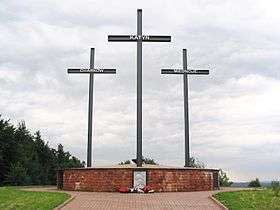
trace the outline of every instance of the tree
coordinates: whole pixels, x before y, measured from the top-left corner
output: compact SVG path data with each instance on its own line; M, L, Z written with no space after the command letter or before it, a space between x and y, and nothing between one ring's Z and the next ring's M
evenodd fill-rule
M83 167L85 166L85 162L81 162L78 158L71 156L72 155L68 152L64 152L63 146L60 144L59 143L58 148L56 153L57 163L57 169L74 168Z
M250 181L249 185L248 183L248 187L253 187L258 188L256 187L261 187L261 186L260 182L258 178L257 178L254 180Z
M33 184L37 185L54 184L56 183L56 170L61 168L84 167L85 163L80 161L79 159L73 156L69 152L65 152L62 145L58 145L58 150L49 147L47 143L43 140L39 130L34 135L28 130L24 121L21 121L16 128L7 120L2 119L0 114L0 186L4 184L16 185Z
M278 197L280 192L280 182L278 181L272 181L271 183L271 187L273 191L275 196Z
M11 164L10 170L6 176L5 183L7 183L13 185L24 185L29 184L28 182L27 169L22 166L18 161L16 164Z
M11 165L11 163L15 163L19 154L18 153L16 147L15 149L16 141L14 135L15 130L14 126L12 126L8 120L1 119L1 114L0 116L0 185L2 185Z
M59 143L57 150L56 156L57 160L57 168L59 169L63 169L65 167L64 162L64 153L63 146L60 144Z
M219 171L219 182L220 186L225 187L229 187L234 183L228 180L230 179L228 178L226 173L221 169Z
M52 152L48 145L48 144L43 141L39 130L34 135L34 144L33 149L35 152L34 156L36 161L34 161L33 165L38 165L37 168L36 173L38 177L36 178L38 179L40 184L49 184L56 177L52 177L56 174L55 167L55 156ZM51 177L50 174L53 174Z

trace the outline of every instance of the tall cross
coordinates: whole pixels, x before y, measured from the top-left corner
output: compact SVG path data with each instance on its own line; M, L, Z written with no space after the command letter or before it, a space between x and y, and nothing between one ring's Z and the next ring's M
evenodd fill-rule
M108 69L98 68L94 68L94 59L95 49L91 47L90 58L90 68L74 68L68 69L68 73L70 74L72 73L77 74L89 74L89 97L88 116L88 137L87 156L87 167L91 167L92 165L92 135L93 119L92 121L93 113L93 92L94 78L94 74L114 74L116 73L116 69Z
M137 42L137 154L136 159L132 160L137 164L137 168L142 166L143 157L142 159L142 42L170 42L171 40L171 36L159 36L143 35L142 32L142 10L138 8L137 13L137 34L135 35L109 35L108 37L108 41L115 42Z
M188 74L204 75L208 75L209 74L209 70L200 70L188 69L187 66L187 50L185 49L183 49L183 69L162 69L161 72L163 74L183 74L184 78L184 114L185 134L185 167L189 167L190 165L190 158L189 139L189 119L188 100Z

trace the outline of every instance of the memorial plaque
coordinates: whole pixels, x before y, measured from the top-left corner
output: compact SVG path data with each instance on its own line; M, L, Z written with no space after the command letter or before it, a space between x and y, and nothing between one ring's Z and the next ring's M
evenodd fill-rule
M144 188L144 187L146 184L147 172L145 171L134 171L133 174L133 187L136 188Z

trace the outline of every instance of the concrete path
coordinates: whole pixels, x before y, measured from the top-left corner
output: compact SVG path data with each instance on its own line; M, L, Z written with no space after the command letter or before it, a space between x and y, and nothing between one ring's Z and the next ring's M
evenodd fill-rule
M207 210L219 210L224 209L208 197L218 191L190 192L180 192L164 193L142 194L123 194L119 193L91 192L62 191L61 191L58 192L65 192L72 195L73 199L60 209L65 210L85 210L94 209L98 210L109 209L120 210L118 209L127 210L133 209L158 210L184 209ZM36 191L58 191L53 188L30 188L27 190Z

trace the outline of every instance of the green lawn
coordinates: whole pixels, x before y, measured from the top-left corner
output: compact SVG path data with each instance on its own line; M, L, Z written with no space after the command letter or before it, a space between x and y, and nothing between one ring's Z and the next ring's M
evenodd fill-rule
M51 210L57 206L62 203L70 197L71 196L65 193L45 192L38 192L24 191L19 189L21 188L13 187L0 187L0 209L3 210Z
M273 194L272 190L268 189L264 190L249 190L243 191L227 192L223 192L219 193L214 196L217 199L227 207L231 210L280 210L280 197L275 197Z

